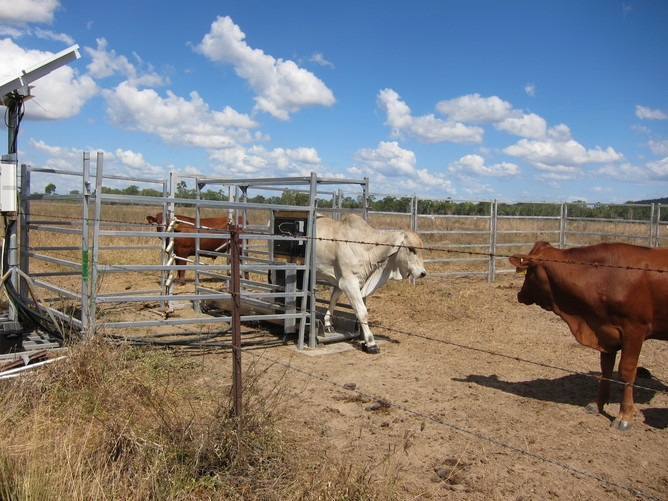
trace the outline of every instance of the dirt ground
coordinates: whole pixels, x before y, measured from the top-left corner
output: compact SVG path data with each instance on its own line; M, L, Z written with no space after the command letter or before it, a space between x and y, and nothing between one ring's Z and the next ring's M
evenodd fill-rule
M318 458L313 470L353 465L378 487L380 494L391 493L395 500L589 500L668 499L668 342L649 340L644 345L639 362L652 376L637 379L635 424L627 433L609 427L619 408L620 386L613 383L612 401L603 415L588 415L584 408L595 396L600 371L598 352L578 344L561 318L538 307L522 305L515 299L524 277L508 272L489 284L484 277L427 277L412 285L406 281L388 283L367 300L371 323L381 354L367 354L356 341L323 344L315 349L296 350L296 337L277 344L283 336L246 336L243 340L270 339L274 345L247 346L242 357L243 370L259 374L261 387L280 396L281 432L303 443ZM211 379L229 385L232 369L232 355L226 351L203 355ZM184 295L193 291L193 282L174 291ZM186 307L175 314L190 316Z
M367 354L352 342L330 344L298 352L294 344L250 349L243 354L243 366L266 371L263 380L276 383L284 394L282 402L288 417L282 425L286 433L295 433L319 448L323 464L345 461L368 467L368 477L378 481L378 489L392 489L399 499L527 500L574 499L593 500L668 499L668 342L649 340L644 346L639 365L648 369L652 377L638 378L635 395L637 410L633 427L627 432L614 431L609 425L617 412L620 392L613 389L613 401L602 415L588 415L583 408L595 395L599 371L598 352L578 345L562 320L538 307L519 304L515 298L523 279L519 275L505 274L490 284L482 278L425 278L413 286L406 282L391 282L368 299L371 325L382 352L377 355ZM226 367L231 358L224 355L221 363Z
M613 384L612 402L604 415L588 415L583 407L594 398L600 372L597 351L578 345L561 318L536 306L521 305L516 298L524 277L505 273L489 284L483 277L426 277L413 286L407 282L390 282L368 299L371 326L382 352L376 355L367 354L354 342L331 343L314 349L296 350L294 338L287 343L249 348L243 352L243 368L261 374L260 382L280 393L283 432L297 437L319 453L321 466L350 463L367 468L368 477L379 488L406 500L617 500L640 499L668 500L668 342L650 340L644 345L639 362L652 376L637 379L635 424L628 432L618 432L609 426L619 407L620 389ZM232 371L230 353L206 354L211 378L229 379ZM112 290L127 290L145 285L120 274ZM191 293L192 283L175 292Z

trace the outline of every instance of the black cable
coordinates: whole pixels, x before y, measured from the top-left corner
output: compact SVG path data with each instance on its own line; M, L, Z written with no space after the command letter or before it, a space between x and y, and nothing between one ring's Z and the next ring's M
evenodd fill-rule
M8 254L8 242L16 224L16 220L8 220L6 213L4 217L5 233L2 252L3 256L1 266L1 274L4 278L3 283L10 301L17 311L19 323L27 330L33 330L38 327L57 339L62 340L63 337L59 329L55 326L50 318L32 309L29 305L25 303L16 290L11 279L11 274L6 273L9 269Z
M10 99L5 99L6 108L4 122L8 129L10 128L9 118L14 110L17 110L17 121L15 127L14 134L11 140L9 151L11 153L18 153L17 144L17 140L19 133L20 125L25 113L25 108L23 98L17 91L13 91L10 95Z

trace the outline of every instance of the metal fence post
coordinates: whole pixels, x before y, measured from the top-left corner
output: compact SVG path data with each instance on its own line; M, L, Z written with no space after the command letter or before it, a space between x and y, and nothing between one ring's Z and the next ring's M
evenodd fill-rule
M560 228L559 247L562 248L566 245L566 235L567 213L567 206L565 202L561 202L560 221Z
M652 202L650 212L650 219L649 224L650 222L648 245L649 247L658 246L658 225L659 221L657 219L655 223L655 204Z
M661 204L659 203L655 205L657 205L656 216L656 223L655 240L654 244L656 247L660 247L661 235Z
M82 233L81 250L81 322L81 335L88 340L92 337L93 328L90 324L91 317L89 313L89 309L91 304L91 288L89 280L89 242L90 238L89 229L90 182L90 156L89 152L83 152L82 193L83 198L82 209L82 218L81 229Z
M490 211L490 228L489 251L488 281L489 282L494 281L495 277L496 244L497 240L497 224L498 208L497 201L495 200L491 202Z
M30 218L30 205L31 184L30 180L31 176L31 171L28 165L22 163L21 168L21 182L20 205L20 270L27 275L30 275L29 265L30 261L26 250L30 248L30 234L29 230ZM24 301L28 296L27 287L20 287L19 294Z
M103 152L98 152L96 158L96 177L94 195L94 216L93 239L92 268L91 272L90 301L89 314L91 329L92 327L91 335L95 332L96 328L97 307L98 295L98 286L100 262L99 256L100 252L100 231L102 212L102 188L104 180L103 171L103 160L104 156Z

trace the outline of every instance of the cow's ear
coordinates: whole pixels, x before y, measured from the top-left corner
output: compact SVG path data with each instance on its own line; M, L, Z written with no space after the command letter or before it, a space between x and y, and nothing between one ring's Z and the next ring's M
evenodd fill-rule
M537 241L534 246L531 252L532 254L537 251L540 250L547 248L552 248L552 246L549 242L545 241Z
M519 269L527 269L531 266L532 262L530 256L526 255L513 255L509 257L509 262Z
M406 244L407 236L405 232L398 232L393 246L389 252L388 255L389 256L396 254L401 248L403 246Z
M147 221L151 224L157 224L157 222L156 217L148 215L150 216L146 216Z

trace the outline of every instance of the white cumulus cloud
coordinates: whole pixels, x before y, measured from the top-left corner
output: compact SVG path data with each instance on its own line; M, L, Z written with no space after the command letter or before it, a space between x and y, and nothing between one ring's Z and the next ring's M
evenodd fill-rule
M210 158L215 171L227 177L236 177L240 178L247 177L277 177L278 175L286 177L301 176L307 176L312 172L322 172L322 162L315 148L299 147L294 149L280 148L269 150L260 145L254 145L247 148L238 145L234 147L210 151Z
M559 176L575 176L580 172L583 165L593 163L617 162L623 159L623 155L617 152L611 147L603 149L599 147L587 149L578 142L571 138L570 129L562 124L549 129L546 137L536 140L522 139L516 143L505 148L502 152L521 159L541 170L549 172Z
M335 101L332 91L312 73L298 66L294 61L275 58L258 49L251 48L245 41L245 35L229 16L217 18L212 24L210 30L194 49L213 61L232 65L239 76L247 81L256 94L254 110L266 112L281 120L288 120L291 113L295 113L302 107L318 105L331 106Z
M114 89L103 92L108 105L107 114L114 125L157 135L167 143L177 145L208 148L227 148L262 137L252 136L250 130L259 125L247 115L239 113L227 106L221 111L211 110L197 92L192 92L187 100L168 91L164 98L152 89L139 89L124 81Z
M444 175L431 173L426 169L416 169L416 158L414 152L401 148L396 141L389 142L381 141L376 148L365 148L358 150L355 156L355 166L348 171L355 176L365 176L373 179L374 191L406 194L412 192L429 193L446 193L454 196L456 192L451 182Z
M41 23L52 23L55 15L55 11L59 8L60 4L58 0L0 0L0 23L14 24Z
M517 113L509 117L502 120L494 125L498 129L513 135L528 138L537 138L545 136L547 129L547 124L546 120L538 115L532 113L528 114L521 113Z
M546 120L532 112L528 114L513 108L512 104L495 96L483 97L476 93L458 97L453 99L440 101L436 106L437 110L452 120L460 122L485 123L493 124L495 128L504 132L522 137L538 138L545 135L547 128Z
M464 122L473 122L486 123L497 122L506 119L510 114L512 110L512 106L509 102L502 100L496 96L484 98L477 94L471 94L448 100L440 101L436 106L437 111L448 116L453 120Z
M517 165L511 163L505 162L489 165L485 165L485 159L481 155L469 154L450 164L448 168L449 172L467 175L471 175L491 177L509 177L516 176L520 171Z
M649 144L650 149L654 154L659 155L668 156L668 138L667 140L657 141L650 140L648 144Z
M91 62L87 66L88 71L91 76L96 79L102 79L117 75L126 79L129 85L134 86L142 85L149 86L160 86L167 83L164 78L152 70L150 66L143 69L132 63L124 56L117 55L116 52L107 48L107 41L102 38L96 40L97 44L97 48L93 48L87 47L85 50L91 58ZM140 58L136 58L142 67L142 62Z
M431 114L415 117L411 114L411 110L395 91L391 89L385 89L378 92L378 106L386 113L387 119L385 124L392 127L392 137L399 137L405 134L412 136L424 143L436 143L444 141L459 143L482 143L483 129L475 126L469 126L453 120L442 120Z
M651 109L647 107L639 105L636 105L636 109L635 113L638 118L643 119L650 119L663 120L668 119L668 114L662 110L656 109Z

